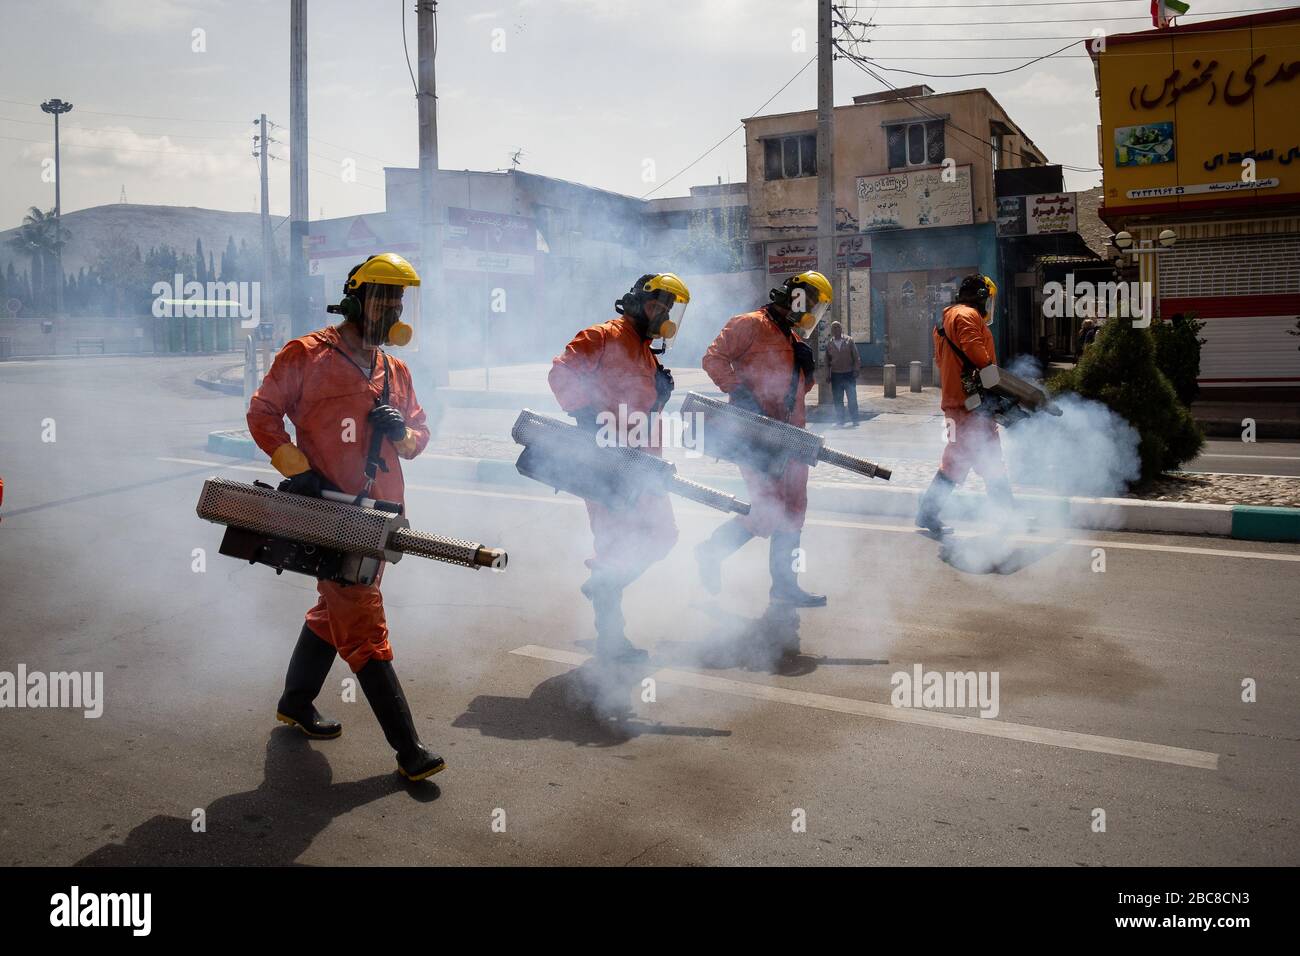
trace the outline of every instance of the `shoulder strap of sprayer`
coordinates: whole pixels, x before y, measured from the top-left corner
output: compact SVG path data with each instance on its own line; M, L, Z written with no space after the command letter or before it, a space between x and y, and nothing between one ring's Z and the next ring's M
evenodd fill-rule
M375 479L379 471L387 473L388 468L381 454L384 433L377 428L372 426L365 468L366 482L362 493L358 494L355 504L360 504L364 497L369 496ZM390 399L391 367L386 354L380 350L379 354L382 360L384 373L382 393L375 401L375 407L389 404Z
M942 316L936 330L938 335L951 347L961 360L963 365L963 372L968 373L978 371L978 367L975 364L957 344L947 335L944 321Z
M786 420L792 415L797 399L800 386L801 371L797 355L795 351L799 343L795 341L793 333L790 333L792 348L792 370L790 383L785 398Z

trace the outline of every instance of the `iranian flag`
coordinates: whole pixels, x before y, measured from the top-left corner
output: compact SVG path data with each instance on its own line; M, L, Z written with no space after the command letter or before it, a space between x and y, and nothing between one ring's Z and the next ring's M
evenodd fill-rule
M1162 28L1168 27L1172 17L1187 14L1190 6L1181 0L1151 0L1151 14L1154 27Z

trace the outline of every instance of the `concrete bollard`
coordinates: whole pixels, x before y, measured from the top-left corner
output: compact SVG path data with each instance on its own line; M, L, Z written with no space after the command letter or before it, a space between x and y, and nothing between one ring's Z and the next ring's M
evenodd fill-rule
M917 361L913 361L909 363L909 391L919 394L922 390L921 367L921 362Z
M884 397L889 398L896 398L896 366L893 364L887 364L883 366L883 377Z

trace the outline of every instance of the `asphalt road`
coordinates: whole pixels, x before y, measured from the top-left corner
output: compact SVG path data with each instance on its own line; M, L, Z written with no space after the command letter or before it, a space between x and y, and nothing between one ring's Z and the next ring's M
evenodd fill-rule
M246 480L267 476L205 453L205 433L239 418L239 401L194 387L192 360L103 359L0 365L0 473L6 481L0 536L0 671L102 671L104 715L88 720L76 709L0 709L0 863L615 864L1289 864L1300 862L1295 803L1300 767L1299 547L1199 538L1048 532L1000 553L1002 573L972 573L971 537L943 562L936 544L893 522L810 516L804 584L830 594L830 607L785 614L766 609L766 551L754 542L726 565L724 596L708 601L693 582L690 549L720 517L679 504L679 547L628 591L629 637L653 652L654 702L642 700L641 673L622 689L631 716L603 719L589 710L590 609L577 591L590 538L580 503L544 492L436 483L416 461L408 470L412 524L509 548L512 561L504 576L407 559L389 570L384 585L397 662L423 736L450 764L434 785L402 785L367 705L341 700L347 669L337 663L319 706L346 723L342 739L311 743L273 722L273 708L313 582L218 556L219 530L193 514L201 479L215 472ZM997 717L890 706L892 674L922 670L998 673ZM759 648L797 633L800 654L773 665ZM1257 702L1241 701L1245 679L1256 681Z

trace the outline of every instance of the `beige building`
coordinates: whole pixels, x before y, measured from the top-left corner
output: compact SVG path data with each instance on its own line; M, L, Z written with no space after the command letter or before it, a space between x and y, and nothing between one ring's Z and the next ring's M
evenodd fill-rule
M972 270L997 275L995 170L1047 163L1045 157L989 92L983 88L940 94L923 85L855 97L852 105L835 107L833 149L836 215L838 316L858 343L866 363L929 361L929 332L936 310L951 302L955 281ZM749 221L748 237L772 280L815 266L817 213L816 110L752 117L745 120Z

